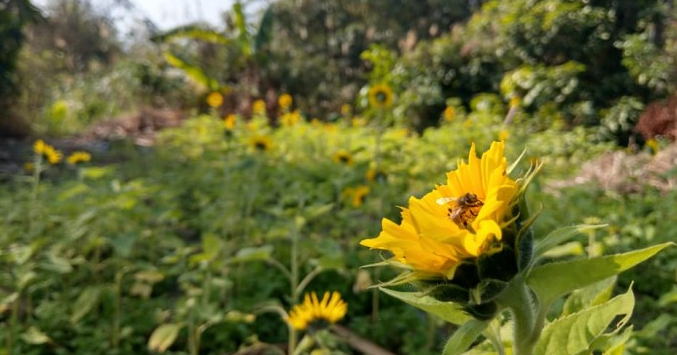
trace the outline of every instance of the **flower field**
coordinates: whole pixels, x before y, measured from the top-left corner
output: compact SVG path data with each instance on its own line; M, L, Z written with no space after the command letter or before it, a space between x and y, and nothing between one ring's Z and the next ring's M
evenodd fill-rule
M266 351L280 354L290 343L302 340L313 308L290 310L308 293L338 292L348 308L337 312L330 303L328 320L341 324L378 347L395 353L424 354L439 352L453 327L370 286L395 278L395 268L362 268L387 257L358 245L391 249L396 257L420 270L437 270L437 256L408 259L407 243L400 249L376 244L383 216L398 222L399 209L412 195L420 197L449 171L462 166L473 141L480 152L506 131L505 154L512 163L522 154L522 161L513 170L527 172L530 160L543 166L526 191L531 208L542 211L531 227L536 241L555 228L582 223L607 223L603 228L587 229L549 253L562 260L627 251L669 240L675 230L668 213L677 195L648 190L625 197L587 185L550 189L547 182L564 177L562 172L600 154L584 143L563 152L548 151L541 142L555 135L576 143L585 132L531 132L524 126L501 127L501 110L494 114L458 116L420 134L399 127L382 127L377 119L366 123L349 116L331 124L300 118L273 128L262 113L251 118L204 115L186 120L181 127L162 131L153 150L120 144L107 153L73 164L53 164L51 146L39 141L34 148L34 170L3 186L1 205L5 234L2 251L3 330L7 344L20 353L136 353L150 350L178 354ZM639 309L635 333L626 340L635 350L651 345L656 332L673 332L656 324L672 325L669 284L674 276L671 248L640 267L622 275L615 286L622 291L633 281ZM339 353L355 351L344 340L324 335L315 346ZM481 246L453 260L469 260L489 249ZM478 223L472 233L488 233L502 226ZM479 173L473 160L459 178ZM491 208L486 192L471 190ZM392 238L399 234L394 230L384 221L384 230ZM496 120L496 125L480 125L479 120ZM446 211L445 205L434 202L430 204ZM463 189L470 180L450 189ZM444 277L454 280L453 273L443 272ZM426 248L411 252L424 256Z

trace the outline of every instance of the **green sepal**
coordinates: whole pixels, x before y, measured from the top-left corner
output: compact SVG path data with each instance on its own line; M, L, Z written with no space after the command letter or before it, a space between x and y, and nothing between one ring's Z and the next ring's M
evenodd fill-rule
M442 353L444 355L457 355L461 354L469 348L473 343L484 331L487 327L489 323L488 321L483 321L474 319L465 323L454 332L454 334L450 337L446 343Z
M454 284L441 282L436 284L420 282L414 282L413 284L417 289L421 290L422 294L429 296L441 302L455 302L461 304L466 304L470 302L470 293L468 289Z
M477 262L477 270L480 281L486 279L492 279L506 281L510 281L517 272L517 263L514 249L511 246L505 245L501 251L493 254L481 256Z
M534 243L533 230L529 227L521 231L518 234L515 245L516 250L518 270L523 271L528 268L531 263L533 258Z
M497 303L493 301L474 305L467 305L462 307L465 311L476 319L481 320L487 321L492 319L498 313L499 309Z
M471 290L471 302L474 304L480 304L492 301L496 299L505 289L509 284L505 281L489 279L485 279L475 288Z

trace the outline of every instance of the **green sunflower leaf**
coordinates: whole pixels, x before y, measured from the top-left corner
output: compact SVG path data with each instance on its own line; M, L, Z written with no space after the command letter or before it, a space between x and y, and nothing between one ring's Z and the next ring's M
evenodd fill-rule
M461 325L473 318L465 313L460 305L449 302L441 302L429 296L421 296L421 292L405 292L397 291L385 288L379 287L381 291L406 303L435 315L444 320L452 324Z
M570 240L574 237L581 233L591 230L606 227L605 223L600 225L580 225L563 227L555 230L542 239L536 242L534 250L534 258L538 258L548 251L552 248Z
M563 262L545 264L534 268L527 277L527 283L537 295L542 304L547 305L559 297L574 290L579 289L618 274L648 259L667 247L675 243L664 243L647 248L630 252L587 259L580 259Z
M630 319L634 306L634 296L631 289L624 294L616 297L605 303L558 319L549 324L544 330L539 341L536 345L534 355L563 355L578 354L588 349L593 342L610 326L616 316L625 315L616 325L617 329L622 327Z
M457 355L461 354L470 347L473 343L482 333L485 330L489 323L488 321L482 321L473 319L463 324L448 340L443 351L443 355Z

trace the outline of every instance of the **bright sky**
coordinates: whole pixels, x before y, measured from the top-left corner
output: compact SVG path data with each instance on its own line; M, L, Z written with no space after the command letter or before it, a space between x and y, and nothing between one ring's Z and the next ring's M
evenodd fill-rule
M198 21L205 21L217 27L224 27L224 22L220 19L223 12L231 9L234 0L128 0L132 3L142 12L142 15L150 19L162 30L166 30L181 25ZM108 8L115 0L88 0L93 4L95 8ZM47 5L54 0L33 0L32 2L41 9L45 9Z
M199 21L205 21L222 28L224 24L221 18L221 14L226 11L232 8L233 0L131 0L135 5L162 30L169 29L184 24ZM93 0L94 4L98 0Z

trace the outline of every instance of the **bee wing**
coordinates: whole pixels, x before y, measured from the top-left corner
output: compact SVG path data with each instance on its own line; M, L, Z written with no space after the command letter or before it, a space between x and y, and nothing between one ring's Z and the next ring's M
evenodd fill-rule
M446 204L450 202L454 202L458 200L457 198L451 197L440 197L442 198L438 198L436 201L438 205L442 205Z

